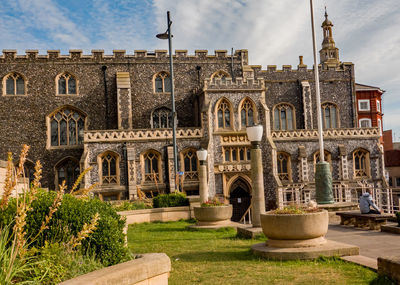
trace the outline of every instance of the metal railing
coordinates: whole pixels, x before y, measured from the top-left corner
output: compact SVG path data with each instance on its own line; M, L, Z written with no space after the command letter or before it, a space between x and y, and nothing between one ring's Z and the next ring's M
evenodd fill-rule
M252 207L251 203L249 207L246 211L242 217L239 221L239 223L247 224L251 224L252 223L251 218L251 213Z

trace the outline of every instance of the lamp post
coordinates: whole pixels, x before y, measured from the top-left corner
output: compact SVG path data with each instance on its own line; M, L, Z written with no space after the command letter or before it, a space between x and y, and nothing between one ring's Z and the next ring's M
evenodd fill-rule
M324 147L323 136L322 123L321 108L320 97L319 74L319 68L317 62L317 58L316 43L314 23L313 6L312 0L310 0L311 20L313 45L314 67L315 84L316 96L317 114L318 132L319 139L320 157L320 162L316 163L315 182L316 196L316 200L318 204L329 204L334 203L332 188L332 177L329 163L326 162L324 158Z
M177 152L176 143L176 112L175 107L174 84L173 62L172 49L172 44L171 37L172 39L171 28L172 22L170 19L170 13L171 12L167 11L167 31L163 33L159 34L156 35L156 37L163 40L168 39L169 50L170 68L171 93L172 109L172 122L173 144L174 167L175 176L174 174L174 179L176 182L176 177L178 170ZM177 183L175 183L175 190L177 190Z
M199 186L200 202L201 204L207 202L208 198L208 193L207 172L207 167L205 163L205 162L207 158L207 150L206 150L202 148L201 149L196 151L197 157L198 158L200 163L199 170Z
M263 133L263 125L254 125L256 126L247 127L246 130L248 138L251 142L251 168L252 190L252 221L253 227L261 227L260 213L262 215L265 211L264 181L263 176L262 155L260 147L260 144Z

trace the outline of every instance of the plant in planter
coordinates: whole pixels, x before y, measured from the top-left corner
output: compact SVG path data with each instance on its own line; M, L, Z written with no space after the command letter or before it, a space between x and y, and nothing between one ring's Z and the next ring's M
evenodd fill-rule
M194 207L194 214L197 221L197 226L210 226L227 225L230 221L231 216L232 218L232 205L223 203L216 198L212 199L205 202L206 203L202 203L200 207Z
M329 220L327 211L316 207L301 208L294 206L290 206L282 209L266 212L265 214L261 214L261 223L263 231L267 238L267 246L272 247L288 248L299 247L309 247L318 246L326 243L326 239L323 237L327 234Z

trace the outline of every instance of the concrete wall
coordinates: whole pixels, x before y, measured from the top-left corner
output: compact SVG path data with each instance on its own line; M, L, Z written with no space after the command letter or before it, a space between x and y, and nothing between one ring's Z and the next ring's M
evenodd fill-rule
M151 253L141 255L141 257L130 261L105 268L65 281L59 284L66 285L79 285L83 284L88 285L131 285L135 284L142 285L168 285L169 272L171 271L171 262L168 256L164 253Z
M136 223L159 221L165 222L170 221L177 221L183 219L189 219L193 217L190 210L189 206L185 206L181 207L159 208L139 210L135 210L129 211L118 212L119 215L126 217L126 224L128 225Z

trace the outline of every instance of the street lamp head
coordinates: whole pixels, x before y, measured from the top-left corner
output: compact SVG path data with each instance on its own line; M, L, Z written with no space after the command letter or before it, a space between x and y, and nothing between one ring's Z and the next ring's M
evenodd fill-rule
M263 134L263 126L261 125L253 125L255 126L247 127L246 130L248 138L251 142L260 142Z
M166 31L166 32L158 34L155 36L159 39L163 39L164 40L168 39L168 31Z
M207 150L203 148L202 148L198 150L197 149L196 153L199 160L200 161L205 161L207 158Z

